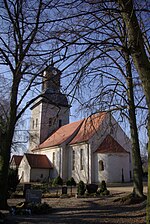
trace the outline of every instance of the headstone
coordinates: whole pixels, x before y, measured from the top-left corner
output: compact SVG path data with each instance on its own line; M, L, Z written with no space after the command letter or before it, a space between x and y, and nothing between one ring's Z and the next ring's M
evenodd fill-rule
M98 188L98 185L94 184L90 184L86 185L86 188L89 194L96 193Z
M40 190L33 190L30 189L26 190L26 193L25 198L27 203L41 203L42 193L42 191Z
M62 194L67 194L67 187L62 187Z

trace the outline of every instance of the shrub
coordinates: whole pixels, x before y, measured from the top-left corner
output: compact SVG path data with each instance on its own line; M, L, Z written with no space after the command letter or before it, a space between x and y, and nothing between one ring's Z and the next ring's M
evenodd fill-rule
M107 191L106 182L103 180L101 183L100 188L98 192L100 195L109 195L110 193L108 189Z
M61 185L62 187L63 183L63 179L59 176L57 177L53 180L53 185L56 186Z
M59 176L57 177L53 180L53 184L51 184L55 187L57 187L56 197L57 196L58 198L58 187L56 186L61 185L62 187L63 183L63 179Z
M100 189L103 193L106 189L107 191L106 182L104 180L101 182Z
M67 180L66 185L69 186L76 186L76 183L73 177L71 177L71 178Z
M80 181L78 185L77 192L77 194L81 196L84 195L84 194L86 190L86 189L85 185L83 181Z
M71 186L71 196L72 194L72 186L76 186L76 183L73 177L71 177L71 178L67 180L66 184L67 186Z
M45 202L43 203L36 204L32 203L31 203L27 205L27 208L30 209L32 214L48 214L51 210L52 208Z
M100 194L103 195L109 195L110 193L110 191L109 190L105 190L105 191Z
M31 203L21 202L16 205L17 206L10 207L10 213L13 215L23 215L36 214L40 215L39 214L43 215L41 214L48 214L52 209L52 207L48 206L50 205L45 202L43 203Z

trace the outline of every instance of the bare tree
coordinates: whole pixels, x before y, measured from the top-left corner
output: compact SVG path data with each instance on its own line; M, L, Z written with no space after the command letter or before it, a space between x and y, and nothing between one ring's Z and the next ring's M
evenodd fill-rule
M130 47L130 51L131 57L132 57L136 68L140 77L144 89L148 107L149 112L148 121L148 134L149 138L148 149L148 186L147 207L147 224L150 223L150 93L150 64L148 53L145 48L144 40L138 20L136 15L134 6L132 0L128 1L120 0L116 2L119 4L122 15L122 17L126 25L127 29Z
M53 57L57 58L64 44L59 41L59 34L53 29L54 25L58 27L60 18L55 16L56 12L58 12L60 7L61 9L66 5L55 0L48 1L44 0L36 0L28 1L16 0L14 1L4 0L0 2L1 11L0 14L0 59L1 77L5 77L5 85L9 85L10 89L6 94L8 102L8 111L0 117L0 193L1 197L0 204L0 208L5 208L7 205L7 186L8 170L11 150L15 128L18 121L26 110L38 97L34 94L37 85L40 85L41 81L41 76L43 69ZM2 112L6 111L6 106ZM3 87L4 91L5 87Z
M126 24L123 22L118 5L114 2L110 4L99 1L78 1L72 8L72 14L75 17L67 23L68 27L63 26L64 32L61 32L61 39L64 39L68 45L75 49L70 54L69 50L64 53L66 53L65 58L66 61L72 59L70 65L76 65L76 70L72 75L72 79L66 88L71 88L70 93L74 92L73 98L76 92L80 92L81 104L90 109L93 105L95 111L96 109L109 110L120 110L122 114L126 114L129 118L131 133L133 160L133 180L134 184L133 188L134 196L143 197L142 170L142 165L140 155L140 149L138 135L136 116L136 106L145 108L141 106L144 98L142 91L139 99L137 99L135 104L134 87L136 85L135 81L135 75L132 74L133 66L131 68L130 47L128 40ZM85 95L88 97L83 102L84 96ZM80 91L82 90L85 89L84 93ZM89 91L88 88L92 88Z
M101 73L108 77L109 72L107 72L108 64L111 69L116 70L111 60L106 60L106 55L110 55L113 58L112 52L122 46L111 25L117 21L123 19L128 31L128 35L130 54L133 59L135 66L140 74L144 86L148 105L150 105L148 93L149 87L147 84L149 81L148 75L149 71L149 63L144 46L144 42L135 12L132 14L133 5L131 0L126 6L126 0L118 1L110 1L105 2L101 1L73 1L66 4L62 1L19 1L11 2L4 0L1 4L1 16L2 20L1 27L2 32L0 38L1 43L0 54L1 65L7 69L11 81L10 102L9 118L5 124L5 128L0 130L1 135L0 170L0 195L2 196L0 206L3 209L6 205L6 196L7 188L4 189L3 186L7 185L7 173L10 156L10 151L16 123L23 113L36 98L30 100L24 106L25 99L27 99L29 90L34 88L37 83L37 79L40 75L44 64L45 66L51 56L55 54L57 59L63 60L65 70L71 66L73 67L73 73L69 74L65 77L71 82L65 87L74 95L79 89L79 85L81 81L87 83L86 75L87 70L97 78L102 78ZM120 91L124 85L123 81L121 85L114 83L113 91L117 93L117 87ZM94 70L94 66L97 66L101 57L102 61L101 66ZM106 106L108 99L112 102L112 95L107 95ZM118 78L116 74L114 75L115 81ZM66 24L71 26L66 30ZM89 76L92 84L93 77ZM143 64L141 69L140 59ZM73 47L77 51L72 51ZM19 92L20 90L23 90L20 95ZM135 23L139 26L134 27ZM112 11L115 16L112 17ZM137 32L139 35L137 40ZM52 17L57 15L54 19ZM149 45L147 43L147 50ZM93 32L96 30L95 35ZM145 35L145 39L148 40Z
M71 43L77 51L75 55L69 55L65 52L66 60L73 56L72 64L78 62L79 66L76 71L75 77L70 81L77 81L77 86L72 90L77 91L80 80L86 79L83 74L87 73L87 68L91 67L97 66L97 64L93 62L99 61L99 58L105 57L106 53L114 58L111 52L121 47L124 53L124 56L126 63L120 66L124 66L128 76L128 94L130 105L129 113L132 118L131 128L135 127L135 131L137 132L136 127L135 114L133 117L135 110L132 92L132 81L130 60L132 59L135 67L141 79L145 94L149 113L150 111L150 75L149 77L150 70L149 53L150 55L149 40L149 28L147 23L148 15L150 8L149 1L134 1L130 0L128 1L124 0L104 1L103 0L93 1L87 0L86 2L78 1L72 10L72 14L77 18L70 25L70 29L68 29L70 35L66 39L67 43ZM121 41L113 28L116 21L123 21L126 27L128 46L127 44L127 49L122 48ZM150 220L150 165L148 171L148 189L147 212L147 224ZM141 167L141 163L139 157L137 162L134 163L134 175L136 170L137 166ZM148 135L150 140L150 114L148 117ZM141 171L136 178L136 175L134 181L141 182ZM150 164L150 143L149 141L148 152L148 164ZM132 135L136 141L133 144L137 143L137 137L136 133L131 131ZM139 195L142 195L142 185L139 184ZM100 49L98 53L94 53L96 49ZM108 68L108 60L104 65ZM105 73L101 66L100 72ZM137 145L138 156L139 154L139 146ZM112 96L107 95L108 99ZM86 61L88 57L90 60ZM117 77L115 73L115 75L115 80ZM134 185L135 190L137 186ZM94 72L94 69L90 70Z
M115 52L115 50L122 48L124 56L125 62L124 66L127 73L127 81L128 89L127 94L130 107L129 110L131 131L131 135L134 140L132 145L137 147L134 150L134 155L135 159L134 166L134 189L137 193L138 196L143 196L141 180L142 171L136 173L137 167L141 167L141 162L139 158L139 147L135 115L135 109L133 93L133 85L130 60L132 59L141 80L144 89L149 112L150 102L150 79L149 75L150 71L149 53L149 44L148 27L143 28L143 16L138 15L143 12L150 13L150 7L148 1L141 2L137 1L138 5L134 4L137 2L123 0L113 1L88 1L83 2L79 1L72 11L76 17L76 21L72 22L72 26L70 25L71 29L68 29L71 39L67 39L68 43L72 43L77 49L75 57L72 53L74 59L71 63L77 62L80 66L72 80L77 82L78 85L81 80L86 79L84 74L87 72L87 68L97 66L96 62L101 58L105 58L106 53L110 57L114 57L111 52ZM128 44L126 49L121 44L121 39L119 39L117 34L114 29L114 25L118 21L123 21L126 27L127 37L127 42ZM147 219L147 223L149 223L150 217L150 168L149 166L148 185ZM148 116L148 134L150 137L150 116ZM150 143L148 148L149 154L149 165L150 163ZM101 66L100 72L105 73ZM96 48L100 51L94 54ZM111 99L110 93L106 96ZM108 60L105 64L108 68ZM114 64L117 58L115 55ZM77 91L77 84L74 90ZM79 11L75 10L78 6ZM94 22L96 18L98 22ZM91 58L87 62L87 58ZM141 8L136 7L140 5ZM115 73L115 80L117 77ZM107 71L105 71L106 75Z

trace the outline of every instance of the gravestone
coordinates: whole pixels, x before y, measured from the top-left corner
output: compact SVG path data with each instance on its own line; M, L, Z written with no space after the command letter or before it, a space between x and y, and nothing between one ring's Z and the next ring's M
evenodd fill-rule
M98 185L94 184L90 184L86 185L86 188L89 194L96 193L98 188Z
M63 186L65 187L62 187L62 194L64 194L62 195L67 194L67 187Z
M25 198L27 203L41 203L42 193L42 191L40 190L35 190L27 189L26 192Z

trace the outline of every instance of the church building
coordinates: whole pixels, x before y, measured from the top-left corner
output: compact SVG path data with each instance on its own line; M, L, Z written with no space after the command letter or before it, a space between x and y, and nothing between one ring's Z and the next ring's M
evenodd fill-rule
M68 100L65 94L61 93L61 87L60 82L61 76L61 72L52 65L50 65L43 71L43 77L42 92L37 101L35 101L31 108L30 132L29 147L28 151L23 156L18 168L18 172L21 182L44 181L55 178L59 175L63 178L64 181L72 177L78 182L81 180L87 183L100 183L103 179L107 182L129 182L132 177L131 150L131 144L130 140L117 122L111 114L107 112L99 112L81 120L75 122L69 123L70 107Z

